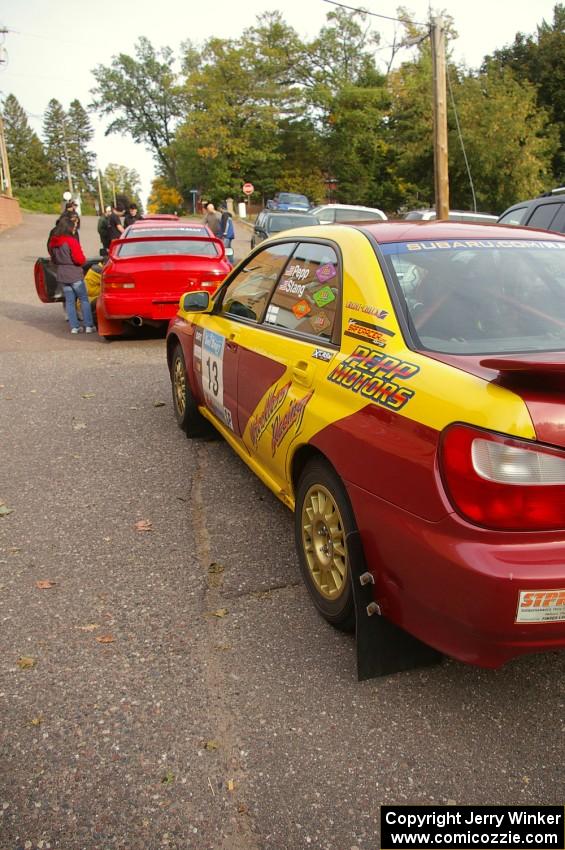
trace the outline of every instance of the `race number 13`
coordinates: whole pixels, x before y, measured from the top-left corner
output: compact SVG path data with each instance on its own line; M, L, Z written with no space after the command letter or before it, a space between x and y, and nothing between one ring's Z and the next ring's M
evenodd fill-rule
M223 384L223 362L225 337L205 329L202 344L202 376L203 390L206 401L212 410L223 410L224 389Z

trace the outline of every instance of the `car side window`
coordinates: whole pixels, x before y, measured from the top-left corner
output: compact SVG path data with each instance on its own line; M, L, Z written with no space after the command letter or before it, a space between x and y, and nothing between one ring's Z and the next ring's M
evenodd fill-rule
M540 204L534 211L527 223L529 227L534 227L544 229L551 229L552 222L558 210L559 206L558 204Z
M326 244L312 243L300 243L286 267L274 291L265 316L265 324L329 340L331 339L339 302L340 288L340 277L338 256L334 248Z
M269 297L289 257L296 246L296 242L291 242L270 246L252 257L229 284L223 294L219 311L221 316L242 318L255 322L261 321Z
M526 207L522 207L506 213L499 218L498 222L499 224L514 225L516 226L522 223L526 215L528 208Z

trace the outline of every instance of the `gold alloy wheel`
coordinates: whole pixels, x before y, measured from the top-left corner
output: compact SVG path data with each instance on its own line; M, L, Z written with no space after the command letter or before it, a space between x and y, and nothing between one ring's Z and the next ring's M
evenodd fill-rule
M337 600L346 589L348 576L348 562L346 549L344 524L338 507L330 491L321 484L315 484L307 490L302 509L302 534L303 550L313 583L318 592L328 600Z
M184 415L186 406L186 375L183 362L180 357L177 356L174 361L173 368L173 382L175 399L178 412L181 417Z

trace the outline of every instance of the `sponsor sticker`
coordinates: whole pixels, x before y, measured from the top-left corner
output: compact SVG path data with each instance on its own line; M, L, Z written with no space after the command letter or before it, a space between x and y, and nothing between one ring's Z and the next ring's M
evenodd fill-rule
M252 417L249 426L249 431L252 445L256 449L260 439L272 418L277 412L285 400L291 385L289 382L279 388L277 384L268 392L263 405L260 411Z
M278 317L279 311L279 307L271 304L268 308L266 314L265 321L271 323L276 323Z
M348 301L345 306L349 309L367 314L372 315L379 319L385 319L388 315L388 311L379 308L373 305L360 303L361 302Z
M418 366L391 356L372 348L368 345L358 345L354 352L337 363L328 376L328 380L372 402L389 409L397 411L404 407L415 395L415 391L401 383L409 380L420 371Z
M318 268L315 273L316 278L322 283L324 283L336 277L337 273L335 266L331 263L326 263Z
M310 323L316 332L320 333L329 328L331 324L330 320L325 314L319 313L321 314L316 314L310 318Z
M304 293L306 287L294 281L289 279L290 280L283 280L279 285L277 289L278 292L282 292L294 295L298 297L302 297Z
M329 362L334 356L333 352L328 351L323 349L316 348L312 354L312 358L322 360L320 361Z
M517 623L561 622L565 621L565 588L561 589L521 591L519 595L516 619Z
M284 273L284 277L290 277L300 281L306 280L310 275L310 269L303 267L298 264L294 264L289 266L288 266Z
M320 308L324 307L335 300L335 296L332 290L329 286L324 286L324 287L315 292L312 297L316 304Z
M394 336L393 332L385 328L380 327L364 321L355 319L349 319L347 329L343 334L358 339L371 341L376 345L380 347L385 347L387 341L386 336Z
M313 390L302 398L291 401L287 410L281 417L280 412L275 416L271 425L271 444L272 456L274 457L276 452L285 436L294 425L294 434L297 435L300 429L305 409L314 392Z
M298 302L292 306L292 311L297 318L302 318L311 312L311 307L306 300L303 299Z

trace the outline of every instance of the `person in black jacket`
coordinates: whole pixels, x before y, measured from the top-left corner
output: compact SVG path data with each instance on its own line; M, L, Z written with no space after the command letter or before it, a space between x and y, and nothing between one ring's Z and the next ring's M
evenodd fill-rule
M124 220L124 227L128 228L127 227L142 218L141 214L138 210L136 203L131 203L125 215Z

